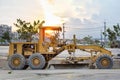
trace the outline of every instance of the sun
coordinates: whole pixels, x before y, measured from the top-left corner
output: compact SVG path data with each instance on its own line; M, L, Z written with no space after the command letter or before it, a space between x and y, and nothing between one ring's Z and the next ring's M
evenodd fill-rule
M40 0L42 7L44 11L45 25L44 23L45 26L52 25L60 25L61 23L61 18L53 14L53 9L52 5L49 4L48 0Z
M50 30L45 30L45 35L46 37L50 37L54 35L54 31Z

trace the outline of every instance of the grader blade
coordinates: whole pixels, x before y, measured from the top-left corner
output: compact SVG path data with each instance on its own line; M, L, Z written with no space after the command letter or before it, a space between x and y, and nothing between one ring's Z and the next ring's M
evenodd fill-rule
M89 63L82 63L80 64L50 64L49 68L52 69L50 68L57 69L84 69L89 68Z

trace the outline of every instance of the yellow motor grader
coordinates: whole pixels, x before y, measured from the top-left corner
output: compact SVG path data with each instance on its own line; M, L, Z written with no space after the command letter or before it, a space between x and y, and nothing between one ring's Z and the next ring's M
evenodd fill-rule
M66 61L63 63L60 64L71 64L73 66L78 64L81 65L80 61L81 62L85 60L90 60L89 65L91 66L95 65L98 69L111 69L113 65L112 55L110 51L107 50L102 47L94 45L77 45L76 40L76 38L74 34L73 36L73 40L70 44L66 44L64 40L59 39L59 35L62 30L62 28L58 26L40 26L39 29L39 38L38 42L14 42L10 43L9 49L8 62L9 67L14 70L20 70L27 69L29 66L32 69L45 69L48 65L49 61L53 59L55 57L62 52L66 50L70 56L68 56L67 58L66 56ZM91 56L87 57L77 56L78 57L72 56L71 55L75 54L76 49L78 49L84 51L89 52Z

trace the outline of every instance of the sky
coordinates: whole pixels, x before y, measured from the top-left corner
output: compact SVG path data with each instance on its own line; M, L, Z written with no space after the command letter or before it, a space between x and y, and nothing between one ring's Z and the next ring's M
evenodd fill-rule
M101 32L104 31L104 22L106 22L106 26L108 29L108 27L112 28L112 26L118 24L116 23L120 23L120 9L119 11L120 5L119 6L120 0L0 0L0 24L8 24L6 25L12 26L12 30L15 31L16 29L16 27L12 24L15 23L16 23L16 19L20 18L21 19L29 22L33 22L35 20L41 20L39 21L45 20L46 23L44 24L53 25L58 25L62 26L62 23L65 23L65 37L68 38L72 38L72 34L76 34L77 38L82 38L88 36L88 35L93 37L94 38L100 38Z

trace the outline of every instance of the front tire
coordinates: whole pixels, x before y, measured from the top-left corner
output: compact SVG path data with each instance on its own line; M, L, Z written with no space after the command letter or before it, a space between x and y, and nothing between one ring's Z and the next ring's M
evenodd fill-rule
M102 55L98 57L96 61L96 65L98 69L111 69L113 66L113 59L108 55Z
M22 70L24 67L26 63L26 61L23 55L19 54L13 54L13 55L9 57L8 62L8 66L13 70Z
M33 69L43 69L45 66L46 61L45 60L44 56L39 53L34 53L36 54L33 54L29 57L28 62L30 68Z

